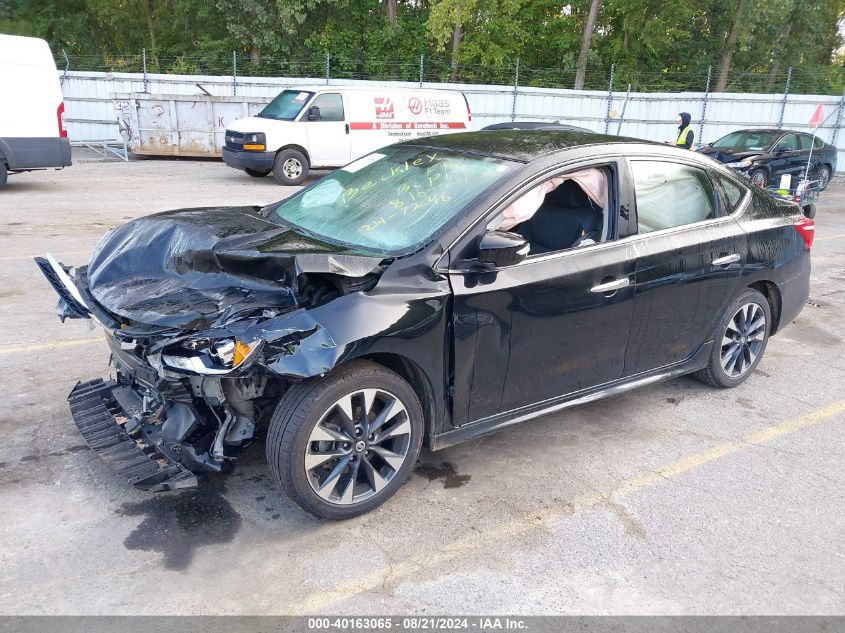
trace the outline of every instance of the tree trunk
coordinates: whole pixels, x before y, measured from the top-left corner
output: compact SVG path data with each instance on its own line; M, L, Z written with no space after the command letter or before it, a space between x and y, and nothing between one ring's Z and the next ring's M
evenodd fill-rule
M150 45L151 53L154 64L158 67L159 65L159 60L157 52L157 43L153 17L153 13L154 9L153 4L153 0L145 0L144 4L145 8L150 39Z
M795 20L798 9L797 3L788 17L784 29L776 40L773 53L772 65L767 78L766 87L766 91L771 91L774 87L781 65L782 57L780 49L788 45L794 20Z
M261 61L261 54L259 46L251 45L250 48L250 61L252 65L256 66L260 65Z
M397 0L386 0L385 4L389 23L391 26L395 26L397 22Z
M460 21L458 17L459 11L456 11L456 20L453 29L451 41L451 77L449 81L456 82L458 78L458 50L462 36L462 29Z
M590 8L588 14L584 27L579 55L577 63L577 68L574 88L577 90L583 89L586 74L587 58L591 43L591 41L601 3L601 0L591 0Z
M718 77L714 92L724 92L727 86L732 57L740 32L742 28L744 15L748 0L738 0L731 29L726 40L724 48L720 60Z

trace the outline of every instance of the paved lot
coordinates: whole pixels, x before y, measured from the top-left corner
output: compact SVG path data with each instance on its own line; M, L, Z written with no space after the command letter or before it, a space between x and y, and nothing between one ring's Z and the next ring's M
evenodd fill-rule
M434 454L426 452L409 484L377 512L343 523L323 523L305 514L273 486L258 443L232 473L195 492L155 496L132 489L84 446L69 416L64 397L75 382L107 373L107 352L100 335L75 322L59 323L54 314L55 297L30 260L48 249L69 264L82 264L100 234L127 219L170 208L222 204L267 203L287 193L270 179L255 180L215 162L79 162L67 170L12 176L0 203L0 614L215 614L377 613L789 614L845 612L845 325L845 186L836 181L823 197L818 216L811 301L797 321L772 340L758 372L735 391L714 391L687 377L530 423Z

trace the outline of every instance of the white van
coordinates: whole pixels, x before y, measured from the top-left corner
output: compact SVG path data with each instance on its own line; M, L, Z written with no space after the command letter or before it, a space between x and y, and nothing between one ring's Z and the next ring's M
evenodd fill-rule
M348 87L307 86L283 90L256 116L235 121L227 128L222 156L226 164L255 177L264 177L272 171L276 180L282 185L298 185L304 181L310 169L340 167L370 152L396 142L470 129L471 114L466 97L460 92L439 90L383 89Z
M41 39L0 34L0 187L6 185L7 173L49 168L60 168L71 165L71 150L64 123L64 103L56 65L47 42Z

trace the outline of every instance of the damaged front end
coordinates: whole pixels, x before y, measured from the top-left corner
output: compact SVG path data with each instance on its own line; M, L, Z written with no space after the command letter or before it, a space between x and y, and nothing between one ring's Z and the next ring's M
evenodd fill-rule
M89 446L136 487L156 492L195 486L199 472L220 472L255 439L260 423L270 417L274 407L293 378L280 368L280 360L313 348L325 353L335 347L332 339L307 314L308 309L348 292L372 287L377 278L379 258L347 257L345 263L359 266L361 278L338 274L339 266L327 264L328 255L316 256L313 245L299 255L263 252L254 227L247 240L243 235L220 235L221 231L193 231L186 241L184 213L140 219L137 227L120 227L99 244L89 265L70 270L50 255L35 261L59 296L58 318L92 319L102 325L111 354L112 379L76 383L68 398L73 420ZM319 352L300 363L309 372L323 369ZM277 226L268 239L285 241ZM157 249L150 248L150 235L162 240ZM246 212L247 223L261 223L255 214ZM302 237L297 246L304 249Z

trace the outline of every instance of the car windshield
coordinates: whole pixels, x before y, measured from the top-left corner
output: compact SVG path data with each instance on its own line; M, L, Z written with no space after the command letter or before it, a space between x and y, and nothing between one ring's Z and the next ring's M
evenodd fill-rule
M330 241L381 254L407 254L426 242L470 201L514 169L514 163L497 159L423 147L407 146L386 147L364 157L332 173L296 195L269 208L267 217L291 224Z
M258 115L259 117L293 121L302 109L305 104L314 93L313 92L294 90L285 90L278 95L269 103L265 107Z
M774 141L777 135L774 133L747 131L739 131L727 135L713 143L713 147L727 149L731 149L751 151L764 151L770 148Z

